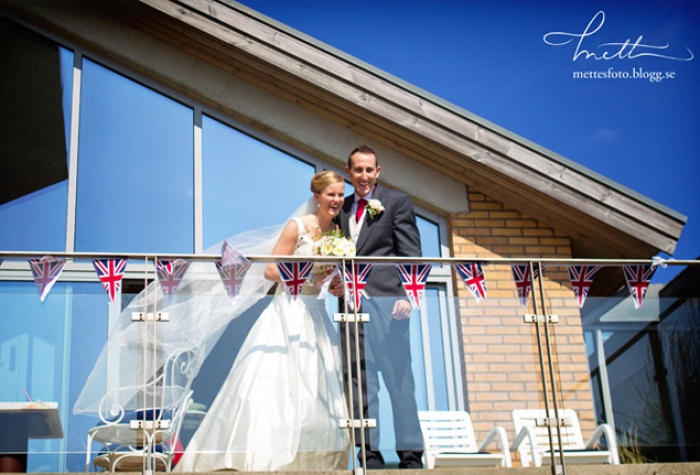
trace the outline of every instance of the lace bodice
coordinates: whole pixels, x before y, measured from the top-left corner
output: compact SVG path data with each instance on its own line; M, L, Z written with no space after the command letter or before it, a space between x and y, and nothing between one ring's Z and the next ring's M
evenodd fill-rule
M313 256L313 246L314 242L304 225L302 219L297 217L298 218L293 218L297 225L299 230L297 246L294 252L294 256Z
M314 242L308 231L305 227L300 217L293 218L297 225L299 230L297 245L293 255L297 256L314 256ZM321 283L317 281L317 272L320 268L320 264L316 264L311 274L302 289L302 295L318 295L321 290Z

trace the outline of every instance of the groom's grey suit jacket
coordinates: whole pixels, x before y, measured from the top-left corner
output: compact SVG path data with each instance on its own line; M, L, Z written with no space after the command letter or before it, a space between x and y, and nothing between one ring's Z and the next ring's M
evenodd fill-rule
M415 218L414 206L411 197L404 193L377 185L372 198L380 201L386 210L372 218L366 215L356 243L357 256L383 256L421 257L420 237ZM394 262L388 265L373 265L367 283L366 290L370 298L384 296L405 296ZM346 236L350 235L349 221L351 217L355 194L346 197L340 216L340 226Z

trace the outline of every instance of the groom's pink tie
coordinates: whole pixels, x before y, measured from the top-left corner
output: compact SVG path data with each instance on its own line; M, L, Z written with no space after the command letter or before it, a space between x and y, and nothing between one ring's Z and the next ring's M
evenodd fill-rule
M367 200L363 199L359 199L357 203L356 216L356 222L359 222L361 218L367 204Z

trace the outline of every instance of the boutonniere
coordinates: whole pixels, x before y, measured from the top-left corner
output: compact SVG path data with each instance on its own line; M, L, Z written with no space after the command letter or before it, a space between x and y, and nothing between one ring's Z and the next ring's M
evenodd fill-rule
M378 215L385 211L384 207L380 201L376 199L370 199L366 205L365 209L370 219L374 219Z

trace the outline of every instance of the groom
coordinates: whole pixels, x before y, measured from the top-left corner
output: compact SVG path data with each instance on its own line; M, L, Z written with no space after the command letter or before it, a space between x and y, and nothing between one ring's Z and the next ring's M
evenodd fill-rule
M399 468L422 468L422 437L417 415L414 380L411 368L409 318L412 308L401 285L395 262L386 264L374 263L365 288L370 298L363 301L362 311L370 314L370 322L359 326L360 358L365 361L362 370L364 417L378 419L379 371L390 396L393 414L397 453L400 459ZM346 197L339 219L342 231L356 242L357 256L421 256L420 238L411 198L407 194L380 186L376 183L381 171L375 152L364 144L350 152L345 171L355 190L354 194ZM379 448L379 427L370 430L365 439L367 469L378 469L384 467L384 460ZM351 357L353 392L355 404L355 417L359 417L355 355ZM351 348L355 348L354 333L351 329ZM358 433L356 444L362 443Z

